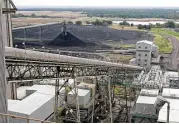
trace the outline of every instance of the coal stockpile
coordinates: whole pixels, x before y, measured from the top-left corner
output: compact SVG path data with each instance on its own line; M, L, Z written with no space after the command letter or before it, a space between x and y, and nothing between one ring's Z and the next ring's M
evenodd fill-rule
M85 43L81 40L70 33L68 32L63 32L53 40L47 44L50 46L79 46L83 47L86 46L86 43Z
M145 32L136 31L120 30L114 29L107 27L103 26L83 25L66 25L68 34L69 38L68 36L65 41L62 36L63 30L62 31L63 24L57 24L53 25L50 25L41 27L29 28L25 30L23 29L13 30L14 44L18 43L20 38L20 42L25 42L21 39L26 39L27 42L30 42L35 41L44 43L44 45L48 46L61 47L62 49L68 47L69 49L72 47L77 47L82 49L86 49L87 46L87 50L96 49L109 49L110 47L106 45L105 46L105 41L123 41L123 43L131 44L135 44L137 41L142 40L153 40L153 36L150 35ZM26 31L26 33L23 32Z

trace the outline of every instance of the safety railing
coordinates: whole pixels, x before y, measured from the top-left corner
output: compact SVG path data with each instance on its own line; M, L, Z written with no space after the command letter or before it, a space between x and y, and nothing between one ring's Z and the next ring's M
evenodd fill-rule
M19 116L15 115L9 114L0 113L0 116L11 118L22 119L22 120L26 120L27 123L30 123L30 121L35 121L37 123L53 123L55 122L41 120L39 119L31 118Z

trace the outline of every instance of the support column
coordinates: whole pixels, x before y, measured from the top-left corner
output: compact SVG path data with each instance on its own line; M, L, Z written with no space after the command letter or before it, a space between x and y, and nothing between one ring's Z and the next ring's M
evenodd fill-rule
M4 2L1 2L0 5L0 113L7 114L7 102L6 89L6 85L5 70L5 62L4 47L5 43L4 45L5 42L3 36L4 33L8 33L3 29L2 30L2 26L4 23L2 19L2 9L3 5L1 4ZM7 117L3 116L0 116L0 123L7 123Z
M56 123L58 120L58 108L59 100L58 102L59 94L59 70L60 70L58 66L57 68L57 72L56 77L57 77L55 85L55 99L54 112L54 119Z
M73 80L74 78L74 82L75 96L76 110L76 122L79 123L80 123L81 119L80 121L80 110L78 100L79 102L78 97L78 90L77 85L75 71L76 73L75 68L73 68L72 75Z
M108 80L108 89L109 99L110 111L109 110L110 123L113 123L112 113L112 109L111 96L111 80L109 75Z
M11 98L15 100L17 100L17 91L16 84L17 83L13 82L11 84Z

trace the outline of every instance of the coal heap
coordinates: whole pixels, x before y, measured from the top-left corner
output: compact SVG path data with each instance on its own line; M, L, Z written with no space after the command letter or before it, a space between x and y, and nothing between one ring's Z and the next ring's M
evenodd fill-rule
M84 46L87 44L85 43L81 40L70 33L68 32L62 32L62 33L55 38L55 39L48 43L48 45L53 46L61 46L65 47L70 46L81 46L79 47Z

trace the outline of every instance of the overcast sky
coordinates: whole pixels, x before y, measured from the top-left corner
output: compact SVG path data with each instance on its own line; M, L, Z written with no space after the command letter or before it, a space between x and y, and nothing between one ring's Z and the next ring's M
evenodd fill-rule
M48 6L83 6L81 7L86 6L110 6L127 7L179 7L179 0L13 0L16 6L39 6L43 7Z

